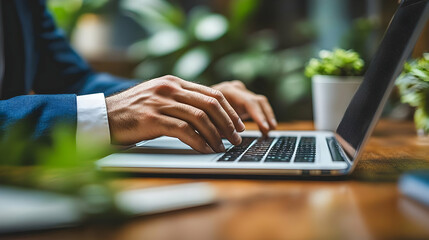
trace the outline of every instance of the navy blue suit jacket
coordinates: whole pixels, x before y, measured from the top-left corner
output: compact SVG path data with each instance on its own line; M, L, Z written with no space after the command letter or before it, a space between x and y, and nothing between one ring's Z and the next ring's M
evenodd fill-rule
M46 8L45 0L21 0L5 1L1 0L2 4L2 11L4 35L5 65L5 73L2 85L2 90L0 104L0 137L4 135L10 127L21 120L26 119L32 130L31 137L37 139L47 135L55 124L61 121L67 121L75 126L77 117L76 95L96 93L103 93L107 96L135 85L136 82L94 72L82 58L72 49L62 33L56 26L52 17ZM27 95L32 89L36 95Z

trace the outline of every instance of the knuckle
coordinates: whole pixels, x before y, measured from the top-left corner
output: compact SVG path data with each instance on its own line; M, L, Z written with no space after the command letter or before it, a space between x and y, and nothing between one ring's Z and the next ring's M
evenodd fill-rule
M232 84L233 84L240 87L245 87L244 83L238 80L234 80L233 82L232 80Z
M162 94L168 92L172 92L176 90L176 86L172 83L168 81L163 80L163 81L158 82L157 86L156 87L156 92Z
M216 90L214 89L212 93L213 97L217 99L218 100L223 100L224 98L224 96L222 92L218 90Z
M250 97L248 102L250 103L248 104L259 104L260 100L257 96L254 96Z
M179 81L179 78L175 76L171 75L166 75L163 77L162 78L172 82L176 82Z
M259 100L260 101L268 101L267 97L263 95L257 95L257 97Z
M177 125L177 129L179 129L181 131L187 131L190 127L188 123L184 122L179 122Z
M212 97L208 97L206 101L208 107L209 106L211 108L218 108L219 104L218 100L217 99Z
M196 110L194 113L195 118L199 120L205 120L207 116L205 112L201 110Z

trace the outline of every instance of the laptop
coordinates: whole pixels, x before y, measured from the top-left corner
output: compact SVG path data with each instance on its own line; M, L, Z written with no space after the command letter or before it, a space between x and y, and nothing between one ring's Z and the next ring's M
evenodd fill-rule
M402 0L366 73L363 82L352 99L338 127L335 132L321 131L271 131L268 137L262 137L258 131L246 131L241 134L243 140L241 145L233 146L224 140L228 152L213 154L199 154L177 139L166 137L162 137L152 140L140 142L128 150L110 155L98 161L97 166L100 170L153 173L198 174L234 174L257 175L299 175L324 176L347 175L353 171L358 162L364 147L378 120L385 104L394 86L395 80L402 70L403 64L410 55L423 28L429 17L429 0Z

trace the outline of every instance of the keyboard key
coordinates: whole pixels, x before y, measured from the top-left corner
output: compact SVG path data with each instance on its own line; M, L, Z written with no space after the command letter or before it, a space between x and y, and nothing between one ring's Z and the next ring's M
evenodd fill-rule
M220 157L217 161L220 162L234 162L249 146L256 138L254 137L242 137L242 142L239 146L235 146L227 152Z
M274 139L275 138L259 138L256 143L252 145L249 149L239 160L239 162L257 162L261 161L270 147Z
M298 162L309 163L315 162L316 148L316 141L315 137L301 137L295 156L295 158L294 162Z
M298 137L280 137L271 149L267 156L265 160L265 162L290 162L292 158L295 149L297 138Z

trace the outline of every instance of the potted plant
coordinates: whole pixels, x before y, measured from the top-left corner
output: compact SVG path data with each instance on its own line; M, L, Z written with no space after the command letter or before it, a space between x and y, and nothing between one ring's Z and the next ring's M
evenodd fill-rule
M346 110L348 105L363 79L364 62L360 57L358 53L352 50L336 49L332 51L323 50L319 52L319 58L314 58L309 61L305 70L306 76L312 78L313 106L313 111L316 130L326 130L335 131L341 120Z
M401 101L410 105L416 108L414 115L414 119L416 128L419 136L429 136L429 53L425 53L422 58L416 60L405 64L404 69L402 73L397 80L396 85L398 86L401 97Z

